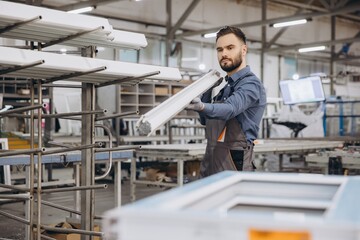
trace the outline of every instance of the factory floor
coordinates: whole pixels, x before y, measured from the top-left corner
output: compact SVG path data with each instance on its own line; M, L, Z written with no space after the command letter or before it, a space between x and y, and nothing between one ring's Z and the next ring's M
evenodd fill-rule
M97 181L97 184L108 184L108 188L95 190L95 214L100 216L106 211L115 207L114 200L114 185L111 178L104 179L106 180ZM15 239L24 239L24 224L18 222L10 219L0 214L0 240ZM43 205L41 210L42 214L42 224L49 225L54 225L69 220L70 213L57 209ZM49 193L41 195L43 200L70 208L74 209L75 192L62 192L60 193ZM7 212L25 219L24 208L25 206L23 202L7 203L0 203L0 211ZM136 194L137 200L165 191L167 189L154 186L140 185L136 185ZM277 156L274 155L266 156L266 162L258 161L262 162L261 167L256 170L259 171L275 172L279 171L279 165ZM122 175L124 178L122 185L122 205L130 203L130 184L129 177L123 169ZM53 179L72 179L73 171L71 167L67 168L53 169ZM303 161L298 162L294 161L290 162L286 156L284 162L284 167L288 167L288 169L301 169L303 165ZM71 220L76 217L71 216Z
M115 208L114 199L114 185L111 179L107 179L95 182L98 184L106 184L109 186L105 189L99 189L95 190L95 214L100 216L106 211ZM19 239L24 240L25 238L24 224L17 222L19 221L12 220L0 214L0 240L15 239ZM70 218L74 220L76 215L70 216L70 213L51 207L43 205L41 210L42 214L42 224L47 225L55 225L65 221ZM43 200L70 208L74 209L75 196L74 192L63 192L59 193L48 193L42 195ZM22 218L25 218L24 211L25 206L23 202L9 202L7 203L0 203L0 211L7 212ZM165 191L166 189L154 186L138 185L136 188L136 196L138 200L157 193ZM130 203L130 182L126 177L122 184L122 205ZM72 169L68 168L69 169L54 169L53 174L54 179L70 179L72 174Z

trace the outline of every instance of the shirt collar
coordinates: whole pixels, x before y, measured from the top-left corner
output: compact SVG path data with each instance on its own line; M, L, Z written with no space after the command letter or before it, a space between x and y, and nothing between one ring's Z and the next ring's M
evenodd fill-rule
M241 79L245 76L250 72L250 68L248 64L246 67L231 75L230 77L226 76L225 79L227 81L230 83L232 83L233 82Z

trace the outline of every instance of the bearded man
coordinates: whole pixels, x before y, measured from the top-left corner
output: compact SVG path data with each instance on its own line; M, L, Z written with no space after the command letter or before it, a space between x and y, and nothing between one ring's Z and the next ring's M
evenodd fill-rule
M206 125L206 135L207 143L206 152L200 167L200 177L205 177L225 170L244 171L254 171L253 156L254 142L258 135L260 122L262 118L266 105L266 94L262 82L251 72L250 68L246 63L247 46L245 34L238 28L226 26L218 31L216 39L216 46L217 56L220 66L227 74L225 78L226 84L214 98L211 95L213 89L209 89L201 98L195 98L187 108L198 112L200 117L201 124Z

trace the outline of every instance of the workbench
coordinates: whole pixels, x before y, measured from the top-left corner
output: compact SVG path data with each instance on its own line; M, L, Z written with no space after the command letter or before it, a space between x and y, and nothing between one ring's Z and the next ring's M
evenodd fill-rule
M135 151L136 158L132 158L131 165L130 188L131 198L134 202L136 198L136 184L147 184L170 187L178 186L182 186L184 181L183 171L184 169L184 161L201 160L205 154L206 144L169 144L167 145L145 145ZM342 147L343 143L342 141L296 140L289 139L287 140L262 139L257 141L257 143L254 148L254 154L275 154L279 155L279 169L282 170L283 154L309 154L324 149L334 149L340 147ZM136 180L136 169L137 159L138 157L147 158L147 161L165 161L176 162L177 166L177 183L158 182L142 180Z

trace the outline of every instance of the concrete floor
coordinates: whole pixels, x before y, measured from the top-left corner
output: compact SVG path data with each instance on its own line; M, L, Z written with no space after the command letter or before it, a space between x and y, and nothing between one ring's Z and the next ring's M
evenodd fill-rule
M108 184L108 188L95 190L95 214L101 216L106 211L115 208L114 199L114 185L111 179L98 181L95 183L100 184ZM15 239L23 240L25 236L25 225L16 221L0 215L0 240ZM49 225L54 225L63 222L69 217L76 218L76 215L70 216L70 213L44 205L41 210L42 214L42 224ZM50 193L41 195L44 200L70 208L75 208L74 204L75 194L74 192L63 192L59 193ZM0 210L17 216L23 218L25 217L24 212L25 204L22 202L16 202L12 203L4 203L0 204ZM138 185L136 189L137 200L150 196L165 190L159 187L142 185ZM129 180L124 180L122 186L122 205L130 203L130 184ZM72 174L72 169L55 169L53 175L53 179L69 179Z
M98 184L108 184L108 188L95 190L95 214L100 216L106 211L115 207L114 202L114 185L110 178L107 180L97 181ZM0 215L0 240L9 239L24 239L24 224ZM42 212L42 224L51 225L63 222L70 216L70 213L61 210L46 206L43 206L41 210ZM43 200L74 209L75 192L62 192L60 193L43 194L42 196ZM136 194L137 200L165 191L165 189L160 187L141 185L136 185ZM274 155L267 155L265 163L261 160L257 171L278 172L278 157ZM8 212L17 216L24 218L24 203L20 202L14 203L0 204L0 210L3 211ZM63 169L53 169L53 179L72 179L72 168L67 168ZM122 205L130 203L130 185L129 180L124 180L122 186ZM284 167L297 168L301 169L304 163L295 161L290 162L288 157L284 155ZM75 218L75 214L72 218Z

